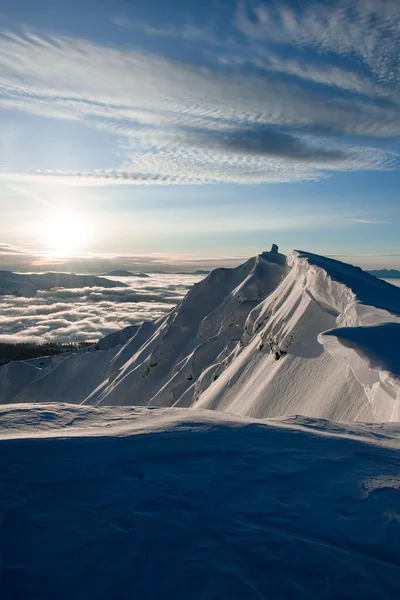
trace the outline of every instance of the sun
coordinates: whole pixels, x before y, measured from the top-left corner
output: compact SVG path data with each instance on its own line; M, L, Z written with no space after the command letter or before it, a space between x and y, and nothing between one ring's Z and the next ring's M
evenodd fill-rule
M67 212L58 212L49 216L41 223L40 230L40 236L47 250L57 255L70 255L86 246L89 240L90 234L90 229L86 220L83 216L77 213Z

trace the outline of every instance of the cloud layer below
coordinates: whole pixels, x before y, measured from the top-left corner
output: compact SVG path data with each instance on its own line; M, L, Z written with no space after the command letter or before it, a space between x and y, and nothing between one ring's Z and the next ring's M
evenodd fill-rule
M0 330L0 341L15 342L28 340L38 342L51 341L55 342L94 341L112 332L130 325L157 319L168 313L183 297L191 286L202 278L194 275L152 275L147 279L137 279L127 278L123 280L130 285L126 288L98 288L60 289L40 291L34 298L16 298L12 296L2 296L1 301Z

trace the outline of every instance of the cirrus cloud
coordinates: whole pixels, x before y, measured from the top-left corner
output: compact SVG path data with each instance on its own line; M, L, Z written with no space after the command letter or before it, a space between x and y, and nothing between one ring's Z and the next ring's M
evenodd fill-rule
M77 185L240 183L287 182L314 180L338 171L398 168L399 155L377 143L369 146L360 140L367 138L384 139L400 135L398 100L398 69L394 60L399 47L398 22L392 1L384 7L372 1L367 3L348 2L301 4L296 10L285 4L241 3L236 12L232 37L225 40L216 34L217 27L203 31L193 25L166 29L140 24L147 35L175 37L182 43L204 45L196 61L181 61L133 46L121 48L75 37L26 30L22 33L9 32L0 36L1 107L63 120L70 119L114 135L121 149L120 165L90 170L69 171L60 164L60 170L21 171L11 165L0 174L8 180L55 181ZM365 69L357 70L351 60L355 55L365 63ZM326 53L349 58L349 64L339 64ZM314 52L312 57L293 52L294 47ZM115 22L124 27L128 22L119 16Z

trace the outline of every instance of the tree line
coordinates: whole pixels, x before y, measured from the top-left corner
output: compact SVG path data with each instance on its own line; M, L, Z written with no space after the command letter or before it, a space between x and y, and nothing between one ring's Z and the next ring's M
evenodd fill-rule
M52 356L66 352L75 352L81 348L93 345L93 342L73 342L69 343L51 342L36 343L32 342L10 343L4 343L0 342L0 361L3 363L15 360L25 360L47 356Z

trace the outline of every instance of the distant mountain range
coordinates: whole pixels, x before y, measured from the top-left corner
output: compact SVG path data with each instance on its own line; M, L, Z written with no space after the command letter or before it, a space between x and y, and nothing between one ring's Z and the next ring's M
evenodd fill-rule
M125 270L115 270L105 274L105 276L116 277L132 277L147 278L151 276L146 273L135 273ZM208 270L200 270L202 269L194 271L189 271L174 273L170 273L166 271L159 270L151 271L151 274L156 275L168 274L189 275L207 275L211 272Z
M115 270L110 272L106 273L106 276L117 277L134 277L143 278L147 278L150 276L146 273L135 273L125 270Z
M197 271L185 272L180 272L177 274L194 275L207 275L211 272L208 270L195 270Z
M400 279L400 270L392 269L382 269L380 270L372 270L368 271L369 274L374 275L374 276L379 278L396 279Z
M0 295L32 296L39 290L47 290L58 287L69 288L99 287L101 288L128 287L125 283L113 281L105 278L91 275L78 275L70 273L58 273L52 272L40 274L21 274L8 271L0 271Z

